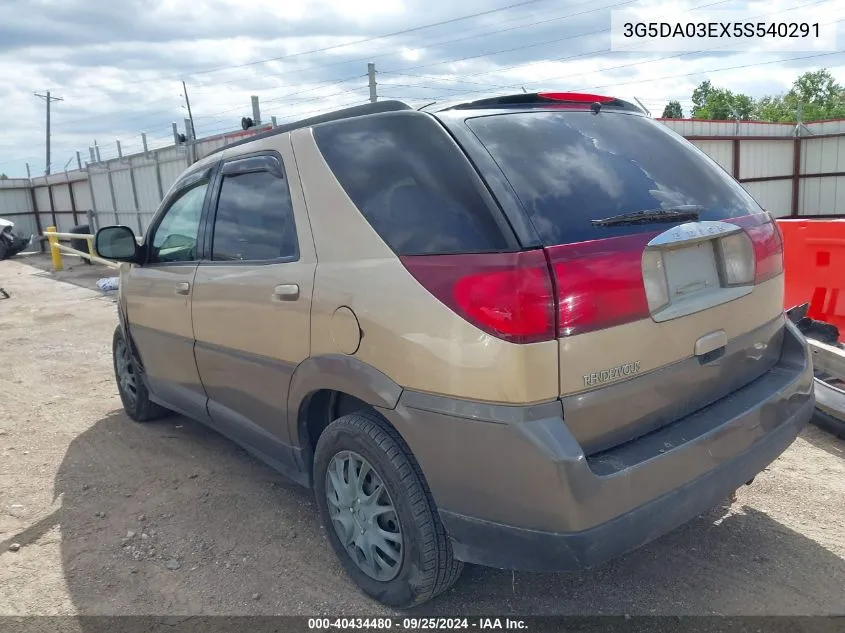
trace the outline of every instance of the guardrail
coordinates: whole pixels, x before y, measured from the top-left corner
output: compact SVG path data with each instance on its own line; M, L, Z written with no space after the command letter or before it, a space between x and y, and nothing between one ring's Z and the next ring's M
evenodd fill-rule
M61 271L64 267L62 252L83 258L91 262L96 262L115 269L119 268L119 263L99 257L95 254L94 243L94 239L95 235L91 234L73 233L66 233L58 232L55 226L49 226L42 236L47 237L50 247L53 264L56 271ZM88 247L88 252L81 251L59 242L60 239L73 240L78 240L82 239L86 240Z

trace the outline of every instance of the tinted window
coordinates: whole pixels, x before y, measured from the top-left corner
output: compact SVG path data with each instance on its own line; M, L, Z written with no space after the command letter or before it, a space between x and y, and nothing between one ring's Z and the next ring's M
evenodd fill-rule
M442 127L427 115L403 113L358 118L314 127L314 134L322 154L347 194L381 237L397 254L422 254L488 251L507 249L506 241L479 189L477 175Z
M160 263L171 262L193 261L197 260L197 241L203 204L208 184L204 182L181 193L166 211L154 233L152 245L151 261Z
M279 175L264 171L249 173L225 175L222 181L214 227L212 246L212 260L219 261L267 260L297 256L298 250L292 205L287 181Z
M645 224L608 227L595 226L589 221L630 212L686 205L701 205L700 220L718 220L759 212L760 208L749 194L704 154L660 123L645 117L608 113L534 111L468 119L467 124L486 147L511 183L544 242L548 244L571 243L639 232L666 230L667 224Z

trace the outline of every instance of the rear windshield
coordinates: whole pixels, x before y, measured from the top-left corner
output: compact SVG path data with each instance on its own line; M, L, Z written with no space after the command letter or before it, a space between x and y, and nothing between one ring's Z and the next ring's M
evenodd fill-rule
M595 226L590 221L642 210L664 209L684 205L702 206L699 220L718 220L760 212L760 208L748 193L702 152L660 123L646 117L612 113L533 111L472 118L465 122L487 149L510 182L545 245L565 244L643 232L663 231L672 225L654 223L617 226Z

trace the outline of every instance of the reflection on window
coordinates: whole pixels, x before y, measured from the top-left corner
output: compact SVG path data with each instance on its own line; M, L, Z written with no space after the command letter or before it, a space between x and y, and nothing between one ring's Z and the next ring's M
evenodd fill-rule
M207 182L193 187L183 194L169 207L156 230L153 239L153 258L155 262L172 262L193 261L197 260L197 243L203 203L208 184Z
M718 220L759 212L759 207L742 188L701 152L659 123L644 117L607 112L596 115L586 112L551 112L545 111L471 118L466 123L486 147L512 185L544 242L548 244L571 243L654 230L656 225L647 224L597 228L590 221L629 212L684 205L702 205L701 220Z
M212 259L216 261L267 260L297 257L298 247L291 198L286 180L268 172L259 172L224 176L215 220L212 249Z
M397 254L417 254L452 253L497 250L506 247L506 242L488 207L474 183L475 175L443 129L426 115L402 113L348 120L316 127L314 133L319 148L335 176L351 199L379 235Z

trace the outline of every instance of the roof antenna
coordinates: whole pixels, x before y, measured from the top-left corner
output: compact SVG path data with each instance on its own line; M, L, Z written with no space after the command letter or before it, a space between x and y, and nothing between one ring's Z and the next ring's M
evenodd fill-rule
M422 111L423 109L435 104L438 101L431 101L431 102L421 106L418 108L417 109L418 111Z
M524 86L520 87L522 88L523 93L527 93L526 88L525 90Z
M633 98L639 105L646 114L650 117L652 116L650 112L639 99L635 96Z

